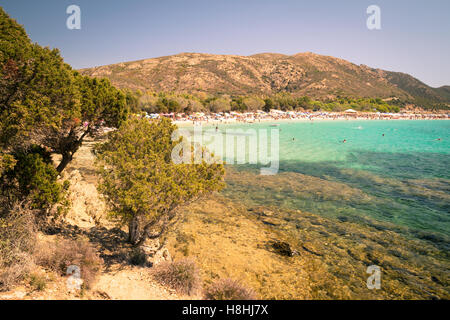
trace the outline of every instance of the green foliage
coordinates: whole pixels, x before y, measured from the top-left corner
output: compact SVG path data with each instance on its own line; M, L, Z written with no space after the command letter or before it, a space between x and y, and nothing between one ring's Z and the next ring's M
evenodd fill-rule
M16 162L13 156L9 154L4 154L0 152L0 176L2 175L4 171L10 169L14 167Z
M181 112L188 113L203 111L216 113L234 111L243 112L261 110L268 112L272 109L279 109L285 111L297 110L314 111L340 112L350 108L360 111L369 112L398 112L402 105L398 100L394 99L389 103L379 98L362 98L340 97L334 99L318 100L314 100L307 96L297 97L287 92L282 92L269 96L259 96L255 95L243 96L237 96L202 94L198 94L190 95L182 93L167 93L163 92L157 93L152 92L142 93L134 93L128 92L127 95L133 96L137 103L134 103L134 112L138 113L142 111L153 113Z
M175 112L179 113L186 112L197 112L205 110L205 105L209 102L207 99L203 100L193 95L187 94L163 93L145 92L147 93L138 92L134 93L128 93L138 99L137 105L133 112L137 113L144 111L150 113L168 113Z
M270 110L274 108L274 103L272 99L268 98L264 100L264 105L263 110L267 112L271 111Z
M99 120L103 120L107 126L118 127L126 119L127 115L126 101L132 100L129 96L112 86L108 79L104 79L90 78L77 75L78 84L82 95L81 104L81 121L87 122L91 125L97 125Z
M237 111L242 112L246 110L246 107L244 103L244 97L239 96L237 97L233 97L232 101L231 102L231 108L233 111Z
M177 128L168 120L149 121L142 119L130 119L116 131L111 133L108 141L96 147L96 152L99 162L99 169L102 179L98 189L105 195L115 215L121 218L124 223L129 223L131 242L142 241L151 227L163 232L176 208L180 205L203 195L223 187L224 165L214 163L209 164L204 161L197 164L175 164L172 160L172 152L179 141L172 141L172 135ZM138 229L135 233L134 228Z
M42 128L48 128L59 127L64 119L76 116L79 111L79 95L75 84L74 73L69 65L65 64L57 49L51 50L32 43L26 34L24 29L13 20L0 8L0 148L18 147L28 143L39 143L39 137L35 135Z
M29 280L30 285L34 290L41 291L45 290L46 286L47 286L47 282L46 278L42 274L34 273L30 275Z
M57 49L51 50L32 43L21 26L13 20L0 8L0 147L4 149L15 149L27 144L43 144L51 148L58 146L61 153L66 152L65 147L70 149L72 145L66 141L68 136L74 131L83 129L83 124L88 121L90 130L101 120L105 121L107 125L118 126L126 117L126 98L124 94L112 86L108 80L91 79L80 75L64 62Z
M0 100L0 145L4 148L26 144L26 140L38 142L39 138L32 135L42 128L50 128L60 126L64 118L69 118L76 116L79 99L70 67L64 64L57 50L50 50L32 44L28 57L22 57L27 62L18 62L10 58L4 65L0 65L0 69L12 74L3 74L2 94ZM20 69L16 66L21 63L27 66ZM14 65L13 71L8 70L8 65Z
M1 201L22 201L30 197L33 208L48 209L58 202L64 200L64 187L57 182L57 175L67 166L87 135L95 134L100 125L118 127L127 117L127 102L133 105L136 101L115 88L105 79L92 79L81 75L64 62L57 49L44 48L31 42L22 26L12 19L0 7L0 179L2 183L0 190ZM62 155L62 160L55 171L49 153L44 149Z
M14 155L15 165L7 170L0 176L1 186L1 195L8 198L11 201L20 201L26 198L30 199L32 209L50 209L52 206L65 200L65 193L69 184L57 182L58 174L52 163L51 157L49 152L42 148L37 146L33 146L28 150L19 152Z
M208 105L208 109L213 112L223 112L230 111L231 107L230 105L230 101L224 98L220 97L221 98L216 98L211 100Z
M143 96L142 95L142 92L138 91L135 93L129 90L124 90L125 97L126 101L126 104L128 107L129 112L133 113L137 113L141 111L139 108L139 97Z

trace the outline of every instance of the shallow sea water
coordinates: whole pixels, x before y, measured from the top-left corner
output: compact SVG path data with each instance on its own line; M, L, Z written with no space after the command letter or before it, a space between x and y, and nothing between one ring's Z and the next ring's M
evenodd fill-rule
M380 256L394 252L389 268L396 270L410 262L410 280L404 280L406 287L423 296L420 290L429 293L435 284L448 293L450 234L450 122L445 120L415 121L391 120L387 121L331 121L279 122L275 128L272 123L218 125L219 131L230 129L257 129L269 130L279 129L279 156L280 164L278 173L272 176L261 176L257 165L228 165L227 186L222 193L228 198L252 208L258 206L307 212L336 222L336 229L344 222L350 222L363 228L372 227L385 233L376 236L376 242L386 249ZM368 242L360 252L352 252L347 248L348 254L352 255L346 263L350 265L353 258L367 261L370 233L362 231L361 243ZM297 226L300 219L291 214L281 217ZM427 276L434 281L426 282L418 270L428 270ZM395 237L389 245L389 234L398 234L401 239L409 239L410 243ZM420 242L433 249L420 251ZM400 259L397 250L406 250ZM330 222L328 229L334 229L334 225ZM393 282L399 276L392 274ZM322 234L330 233L323 228Z

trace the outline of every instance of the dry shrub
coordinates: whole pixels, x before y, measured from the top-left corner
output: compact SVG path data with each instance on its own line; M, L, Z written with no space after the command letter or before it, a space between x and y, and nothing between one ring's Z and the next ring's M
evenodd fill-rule
M84 289L90 289L95 281L96 277L100 271L103 261L98 255L97 252L88 242L80 240L64 240L40 245L36 251L36 262L43 267L56 272L63 276L67 275L67 268L72 265L79 266Z
M231 279L222 279L217 281L211 285L207 288L204 294L206 300L256 300L256 293L252 289L248 288L242 284L238 281Z
M200 272L194 260L187 258L172 262L163 262L157 265L152 271L154 278L161 283L170 287L182 294L192 295L197 293L201 287L201 283Z
M29 282L30 286L35 290L40 291L46 290L45 289L47 285L47 281L46 277L42 274L38 273L31 273L29 277Z
M30 254L23 252L15 252L14 263L9 264L5 265L2 263L0 263L0 291L7 291L12 289L16 285L23 281L26 276L33 270L34 265L32 256Z
M133 248L129 256L129 262L133 265L138 266L142 266L146 265L147 261L147 256L143 250L139 248Z
M15 285L24 279L25 276L30 272L34 265L32 256L36 239L36 230L33 211L26 209L26 205L16 204L11 208L0 213L0 291L10 290Z

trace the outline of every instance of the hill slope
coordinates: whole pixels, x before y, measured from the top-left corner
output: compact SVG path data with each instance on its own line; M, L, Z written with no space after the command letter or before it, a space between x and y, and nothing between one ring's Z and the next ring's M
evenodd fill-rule
M409 75L403 73L386 71L352 63L342 59L310 53L301 53L289 56L280 54L266 53L251 56L219 55L192 53L184 53L175 55L80 70L85 75L110 78L114 85L123 88L158 91L201 92L238 95L257 94L272 94L282 91L287 91L299 96L306 95L317 98L341 96L372 97L396 97L407 102L417 102L422 104L450 102L450 87L432 88Z

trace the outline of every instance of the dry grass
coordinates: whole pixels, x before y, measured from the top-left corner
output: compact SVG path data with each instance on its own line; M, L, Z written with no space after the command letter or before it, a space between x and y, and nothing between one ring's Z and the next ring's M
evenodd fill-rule
M95 281L97 276L101 269L103 262L96 251L88 242L80 240L63 240L50 243L42 244L37 248L35 256L36 256L37 264L45 268L56 272L62 276L67 275L67 268L72 265L79 266L81 273L81 277L83 281L83 288L90 289Z
M43 291L46 289L47 285L47 280L44 274L40 273L31 273L29 277L29 283L33 290L42 291Z
M163 262L157 265L152 271L154 278L162 284L166 285L174 289L181 294L193 295L198 293L201 287L201 281L199 268L193 259L187 258L172 262Z
M24 208L22 205L16 204L9 212L5 212L0 218L0 291L10 290L13 286L22 281L34 266L33 259L33 254L36 238L36 229L32 212Z
M6 291L11 290L15 286L24 280L29 273L33 268L34 265L32 256L24 252L15 252L14 262L6 265L2 264L0 272L0 291Z
M239 281L227 278L229 279L222 279L217 281L211 285L205 290L204 297L207 300L256 300L257 296L253 289L248 288Z

